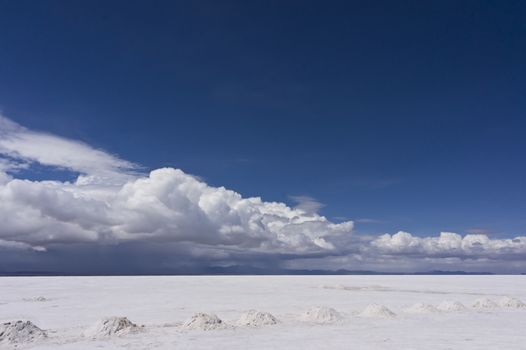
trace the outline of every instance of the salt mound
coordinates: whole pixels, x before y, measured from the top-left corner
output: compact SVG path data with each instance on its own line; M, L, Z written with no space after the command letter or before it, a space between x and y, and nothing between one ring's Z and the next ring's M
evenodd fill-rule
M47 337L47 333L29 321L17 321L15 322L11 322L0 324L0 343L8 343L12 344L32 342L44 339Z
M492 309L500 307L492 300L488 298L479 298L473 303L472 307L478 309Z
M360 316L364 317L377 318L393 318L397 315L396 314L386 307L382 305L374 304L369 304L360 314Z
M440 312L439 311L435 306L429 304L421 303L417 303L406 309L403 311L410 313L417 313L421 314L432 313Z
M223 329L227 327L225 323L217 316L214 314L198 313L193 315L190 319L185 322L182 327L185 329L198 329L208 331L208 330Z
M272 314L265 312L261 312L254 310L250 310L245 313L241 315L241 316L237 322L237 325L242 326L258 327L268 325L274 325L279 322Z
M466 306L461 303L457 301L452 301L446 300L439 304L437 308L441 311L449 312L460 311L464 311L467 309Z
M509 308L513 308L517 309L522 308L526 308L526 304L520 300L512 297L504 296L506 297L501 298L498 303L501 307Z
M109 317L100 320L84 334L87 336L97 338L104 337L117 336L121 336L132 333L137 333L142 328L135 324L125 317Z
M342 320L343 318L341 314L332 308L320 306L316 306L311 308L303 313L300 318L304 321L314 322L321 323L328 323Z

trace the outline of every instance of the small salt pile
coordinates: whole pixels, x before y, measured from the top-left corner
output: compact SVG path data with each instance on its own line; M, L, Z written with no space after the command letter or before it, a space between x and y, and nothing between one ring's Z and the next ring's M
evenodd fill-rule
M33 342L47 338L47 333L29 321L17 321L15 322L9 322L0 324L0 344L2 343L15 344Z
M520 300L516 298L506 296L502 298L501 298L498 303L501 307L506 308L519 309L526 308L526 304Z
M96 338L101 338L115 336L121 336L132 333L136 333L140 331L141 327L138 326L125 317L109 317L100 320L92 327L85 332L85 336Z
M184 329L193 330L198 329L207 331L212 330L219 329L223 329L227 327L225 323L217 316L214 314L198 313L193 315L190 319L185 322L182 327Z
M456 301L444 300L446 301L441 302L437 307L438 310L446 312L454 312L463 311L467 310L466 306L460 302Z
M385 319L392 318L396 317L396 314L389 309L383 305L373 304L369 304L360 314L360 316L364 317L373 318L383 318Z
M324 323L329 323L339 321L343 319L342 315L333 308L320 306L316 306L309 309L303 313L300 317L301 320L309 322Z
M440 311L434 306L429 304L421 303L417 303L403 310L408 313L422 314L435 313Z
M271 314L266 312L262 312L254 310L250 310L241 315L241 316L237 322L237 325L240 326L259 327L269 325L276 325L279 321Z
M494 309L499 307L499 305L492 300L488 298L484 297L485 298L480 298L476 300L475 301L472 306L473 308L478 309Z

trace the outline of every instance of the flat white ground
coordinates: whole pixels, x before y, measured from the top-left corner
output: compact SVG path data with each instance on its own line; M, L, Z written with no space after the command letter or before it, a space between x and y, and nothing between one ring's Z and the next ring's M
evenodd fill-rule
M48 340L20 345L16 349L281 349L418 349L526 349L526 309L499 308L479 311L470 307L477 298L486 297L496 301L505 295L526 301L526 276L239 276L157 277L0 277L0 322L28 320L48 332ZM197 312L215 313L227 323L235 323L243 311L248 309L269 312L282 322L276 325L254 328L239 327L228 329L207 331L182 329L180 324ZM87 328L105 316L126 316L132 321L145 327L141 333L95 340L81 335ZM345 317L341 322L319 324L298 319L299 315L312 306L325 306L334 308ZM458 301L469 307L467 311L410 314L402 311L407 307L419 302L436 305L445 300ZM357 315L370 303L382 304L397 314L393 319L365 318ZM0 348L8 348L12 345L0 343ZM43 301L36 301L39 296L47 299Z

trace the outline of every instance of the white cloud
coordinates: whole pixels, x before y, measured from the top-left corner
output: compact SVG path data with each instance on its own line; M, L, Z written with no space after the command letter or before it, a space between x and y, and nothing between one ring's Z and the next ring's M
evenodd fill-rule
M0 249L5 249L26 250L32 250L42 252L46 251L47 250L43 247L39 246L32 246L28 244L14 241L8 241L0 239Z
M328 255L320 257L305 257L287 261L285 265L289 268L362 270L386 272L429 272L434 270L484 272L519 273L526 271L526 237L522 236L509 239L492 239L486 235L476 234L470 234L463 236L456 233L443 232L436 236L419 237L406 232L401 231L395 234L384 234L373 239L360 242L356 239L347 246L347 250L339 255Z
M303 211L306 213L315 213L319 212L319 210L325 206L324 204L318 201L314 198L309 196L303 195L300 195L296 196L289 196L290 200L291 199L298 204L293 208L298 209Z
M418 237L406 232L401 231L392 235L386 234L379 237L371 242L371 246L375 248L375 252L380 254L403 255L417 255L429 257L457 257L461 258L474 257L486 257L491 258L502 256L511 257L519 255L526 256L526 237L522 236L511 239L490 239L487 235L479 234L468 234L463 237L459 234L447 232L442 232L438 237Z
M0 228L0 238L30 244L47 245L59 243L93 242L97 243L137 241L176 242L192 242L202 244L231 246L265 252L314 252L333 248L330 241L343 234L351 233L352 221L334 225L324 217L316 214L306 214L302 210L289 208L282 203L265 202L258 198L244 198L239 194L221 187L212 187L177 169L165 168L152 171L148 177L138 177L128 181L121 187L97 187L53 181L34 181L11 179L0 185L0 220L4 224Z
M282 203L264 201L257 197L243 198L240 194L222 187L212 187L195 177L173 168L158 169L145 176L133 173L135 165L82 143L48 134L31 131L5 118L0 118L0 153L8 157L3 160L4 167L0 171L0 239L35 246L84 243L101 244L115 244L127 242L182 242L214 247L221 246L246 251L280 254L310 254L336 249L330 241L353 231L352 221L336 224L330 222L324 217L301 208L291 208ZM79 180L74 183L55 181L32 181L13 178L5 172L20 161L33 162L80 172ZM98 181L84 181L87 177Z
M369 218L359 218L354 220L356 223L363 224L380 224L385 223L381 220Z
M512 261L516 269L522 269L526 251L526 236L512 239L492 239L482 234L470 234L463 237L455 233L442 233L436 237L418 237L406 232L387 234L371 239L351 240L353 221L334 223L317 213L323 204L308 196L290 197L299 204L292 208L280 202L265 202L260 197L243 198L239 193L220 187L213 187L196 177L174 168L161 168L144 175L137 172L137 165L80 142L44 133L32 131L0 116L0 235L0 249L5 250L39 252L38 256L51 256L59 248L63 257L65 251L79 249L82 253L90 249L119 247L127 245L134 254L152 249L154 259L164 256L183 261L187 258L202 262L238 263L242 260L276 263L282 260L285 266L335 269L344 268L355 270L362 267L386 271L415 269L439 266L458 269L465 265L475 269L496 261L500 263ZM27 167L31 162L73 171L80 174L76 182L46 181L30 181L16 178L18 169Z
M101 150L95 149L81 142L60 137L46 133L33 131L26 128L0 115L0 154L9 157L11 161L8 168L5 159L0 162L0 169L11 170L24 164L35 162L45 165L66 169L84 174L80 179L84 182L88 179L102 181L114 181L122 178L129 173L137 169L137 165L119 158Z

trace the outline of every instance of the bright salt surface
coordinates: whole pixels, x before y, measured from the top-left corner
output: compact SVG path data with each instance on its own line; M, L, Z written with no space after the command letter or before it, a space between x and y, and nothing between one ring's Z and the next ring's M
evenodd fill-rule
M239 349L445 349L523 349L526 342L526 308L501 307L479 310L469 307L463 312L443 312L416 314L402 312L405 307L419 303L438 305L445 300L457 301L470 307L479 299L488 298L499 302L504 295L526 301L526 276L221 276L203 277L34 277L0 278L0 323L28 320L47 332L48 336L33 342L19 344L18 349ZM112 315L122 315L143 326L140 331L113 337L92 339L81 335L100 320ZM211 331L184 329L183 323L199 312L217 315L228 327ZM344 317L341 321L328 323L304 322L300 316L314 305L322 305L333 308ZM281 322L271 326L259 327L235 326L243 313L252 309L268 312ZM387 321L358 315L370 304L384 305L399 316ZM27 302L36 295L46 298L47 302ZM9 345L1 344L0 348L9 350ZM324 288L339 285L346 288Z

